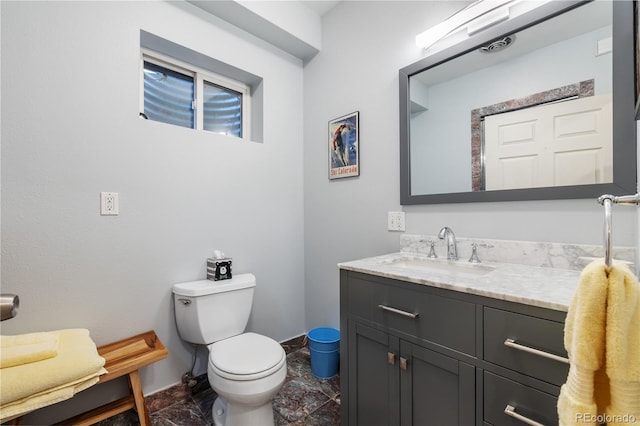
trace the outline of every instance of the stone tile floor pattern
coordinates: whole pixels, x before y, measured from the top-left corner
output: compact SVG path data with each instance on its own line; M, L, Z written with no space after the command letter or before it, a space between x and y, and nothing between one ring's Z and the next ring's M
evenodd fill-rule
M287 354L287 377L285 383L273 402L275 426L292 426L311 425L328 426L340 424L340 399L339 376L325 380L318 379L311 374L310 357L305 336L281 344ZM217 395L210 387L206 375L197 377L197 384L191 389L181 384L146 397L146 400L153 426L213 426L211 407ZM99 422L98 426L130 426L139 425L136 414L131 410L118 416ZM249 426L263 426L261 425L245 425Z

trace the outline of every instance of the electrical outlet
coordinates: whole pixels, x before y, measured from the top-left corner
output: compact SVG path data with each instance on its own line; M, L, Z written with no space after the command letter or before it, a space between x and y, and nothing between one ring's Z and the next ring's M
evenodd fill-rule
M112 192L101 192L100 202L101 210L101 215L119 215L119 206L118 193Z
M405 231L405 212L388 212L388 231Z

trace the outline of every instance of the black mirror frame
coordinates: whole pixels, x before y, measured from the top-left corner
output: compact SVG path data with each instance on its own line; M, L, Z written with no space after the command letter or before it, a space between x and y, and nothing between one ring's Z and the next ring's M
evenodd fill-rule
M590 1L566 1L550 2L528 14L506 22L403 68L399 70L400 150L400 205L512 201L597 198L601 194L627 195L636 192L637 145L636 138L635 105L634 14L633 1L613 1L613 159L614 163L613 183L601 184L504 190L417 195L411 195L411 179L409 117L409 78L413 75L465 54L490 41L529 27L589 2Z

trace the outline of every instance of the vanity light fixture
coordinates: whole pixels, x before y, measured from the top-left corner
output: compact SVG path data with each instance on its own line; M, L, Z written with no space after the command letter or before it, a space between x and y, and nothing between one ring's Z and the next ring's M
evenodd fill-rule
M466 25L467 33L470 36L479 32L489 27L505 20L509 19L510 13L509 7L500 7L496 9L479 16L471 21Z
M430 48L439 41L461 30L466 29L467 37L477 33L491 26L527 12L551 0L546 0L531 2L520 0L478 0L461 10L442 22L416 36L416 45L426 50Z

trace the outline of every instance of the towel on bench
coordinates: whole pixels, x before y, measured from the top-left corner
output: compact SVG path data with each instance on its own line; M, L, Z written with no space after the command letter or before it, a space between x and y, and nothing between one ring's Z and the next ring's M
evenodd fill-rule
M0 369L0 420L15 416L71 397L77 392L97 383L100 375L106 373L103 367L106 360L98 355L96 346L86 329L69 329L51 332L57 336L58 342L58 352L56 356L36 362Z
M4 422L11 419L41 408L69 399L77 393L90 387L98 382L101 374L105 374L106 370L102 369L94 373L69 383L12 402L4 405L0 407L0 422Z
M53 357L57 355L58 339L56 334L52 332L38 332L12 336L6 335L0 336L0 369L39 361Z

